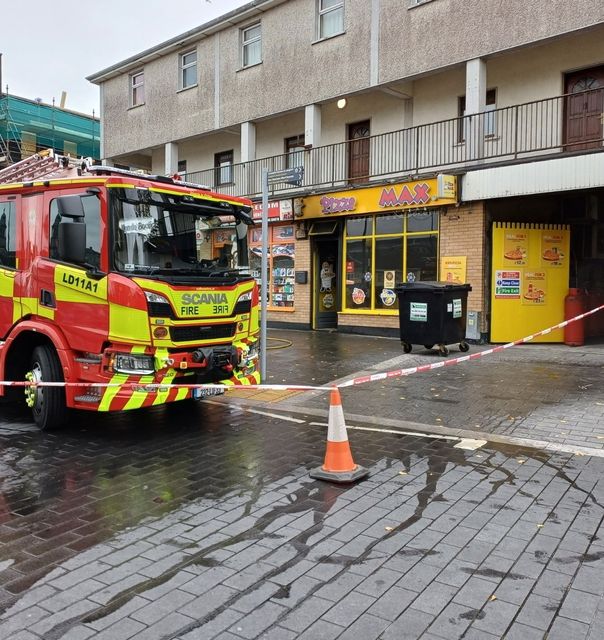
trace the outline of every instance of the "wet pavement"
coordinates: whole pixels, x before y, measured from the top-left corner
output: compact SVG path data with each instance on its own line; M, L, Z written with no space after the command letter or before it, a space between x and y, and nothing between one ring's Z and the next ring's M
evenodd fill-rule
M482 433L522 435L534 422L555 421L542 435L554 438L562 427L572 439L587 430L586 418L594 414L593 436L585 441L597 454L601 395L599 347L571 350L538 346L426 374L345 389L342 395L355 460L371 470L367 481L341 486L310 480L308 470L323 462L327 395L285 393L264 403L255 393L239 401L232 394L208 403L173 406L109 417L78 413L68 429L51 434L38 433L23 410L0 406L0 639L227 639L258 638L318 640L322 638L445 639L600 639L604 622L604 527L604 459L596 455L563 454L487 441L473 451L446 430L480 424ZM270 331L279 349L269 350L269 383L324 384L365 371L380 371L385 361L394 368L439 358L424 351L402 356L397 340L317 333ZM402 434L413 423L426 434Z

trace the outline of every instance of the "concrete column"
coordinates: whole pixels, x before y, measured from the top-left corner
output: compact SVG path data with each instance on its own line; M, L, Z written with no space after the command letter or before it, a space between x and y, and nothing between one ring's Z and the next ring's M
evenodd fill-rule
M259 177L261 171L254 171L254 164L252 163L256 158L256 125L252 122L243 122L241 125L240 139L241 163L247 163L242 167L240 172L236 172L234 178L236 182L242 181L237 185L237 189L240 194L249 196L261 192L261 187ZM259 183L254 185L254 175Z
M113 167L114 165L114 163L112 159L105 158L101 160L101 162L102 166Z
M466 143L467 159L474 160L482 158L484 150L484 115L486 103L486 91L487 83L486 62L482 59L473 59L466 62L466 101L465 112L467 116L473 116L464 120L464 130Z
M243 122L241 125L241 162L248 162L256 159L256 125L252 122Z
M164 174L168 176L172 176L177 172L178 168L178 144L174 142L170 142L165 144L165 155Z
M305 144L315 147L320 146L321 142L321 105L312 104L305 107Z
M312 104L305 107L305 145L312 145L311 149L305 152L304 157L304 168L305 170L304 183L308 185L321 182L321 178L320 174L321 168L321 160L318 153L315 149L321 145L321 105Z

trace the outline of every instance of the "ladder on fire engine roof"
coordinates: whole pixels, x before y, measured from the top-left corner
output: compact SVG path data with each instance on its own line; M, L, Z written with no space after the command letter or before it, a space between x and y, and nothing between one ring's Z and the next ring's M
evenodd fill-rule
M16 182L23 182L42 179L64 178L71 174L77 175L76 168L83 169L87 166L86 161L81 160L77 161L67 156L62 156L54 153L52 149L50 149L31 156L0 170L0 184L4 184Z
M182 181L176 178L156 175L149 175L139 172L106 166L93 166L90 158L75 160L68 156L64 156L54 153L52 149L48 149L18 162L0 170L0 184L19 182L27 182L35 180L71 177L85 173L93 173L97 175L119 175L142 178L163 183L189 187L201 190L210 191L208 186Z

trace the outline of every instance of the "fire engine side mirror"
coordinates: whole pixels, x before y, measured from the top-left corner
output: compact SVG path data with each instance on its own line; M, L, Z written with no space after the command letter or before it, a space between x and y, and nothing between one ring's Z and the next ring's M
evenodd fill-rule
M61 216L73 219L83 219L85 215L84 209L81 197L80 195L71 195L69 196L62 196L57 199L58 211Z
M59 259L70 263L81 264L85 263L86 241L86 224L82 222L60 222L58 230L58 247Z

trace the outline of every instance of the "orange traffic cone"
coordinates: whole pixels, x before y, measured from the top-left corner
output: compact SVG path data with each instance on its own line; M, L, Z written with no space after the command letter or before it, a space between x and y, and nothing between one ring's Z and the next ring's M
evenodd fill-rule
M326 453L323 466L311 470L309 477L341 483L353 482L364 477L369 474L369 470L354 463L349 444L339 389L335 387L331 390L328 426L328 431Z

